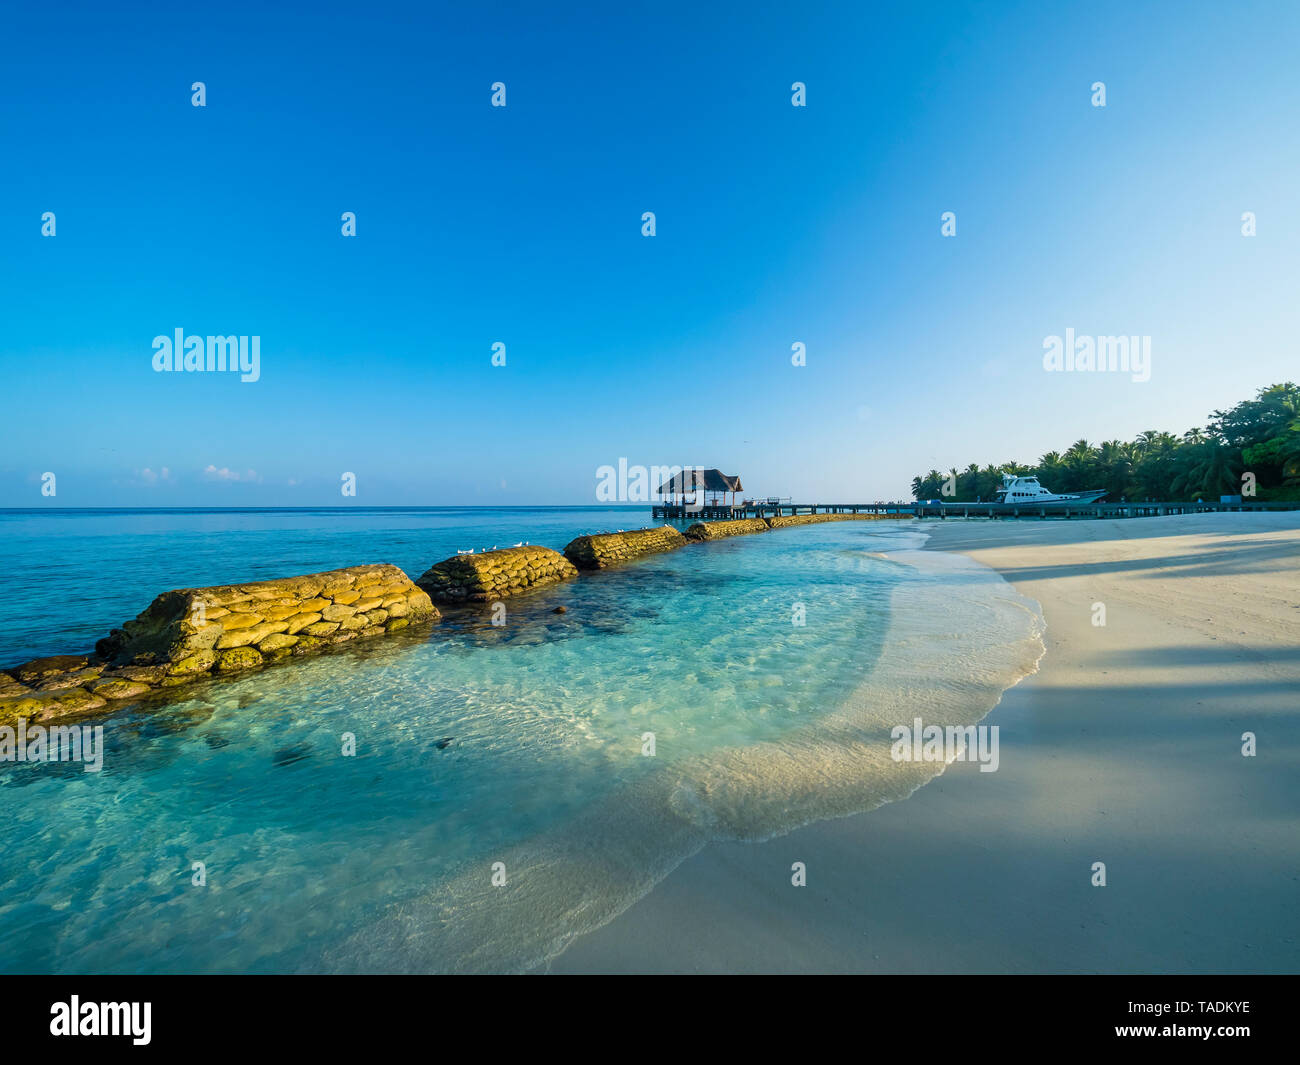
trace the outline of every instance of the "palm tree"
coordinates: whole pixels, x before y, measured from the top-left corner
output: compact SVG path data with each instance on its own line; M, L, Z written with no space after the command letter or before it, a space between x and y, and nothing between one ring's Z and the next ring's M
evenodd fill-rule
M1210 438L1180 449L1175 463L1177 471L1172 481L1173 492L1185 498L1198 498L1233 492L1238 488L1241 469L1240 450L1218 439Z
M929 499L939 497L940 487L945 479L943 474L932 468L924 478L913 479L912 488L915 499Z
M1174 475L1174 459L1180 447L1179 439L1172 434L1162 431L1149 435L1145 449L1134 469L1135 496L1147 499L1169 499L1173 496L1172 483Z
M1088 482L1094 478L1093 469L1096 459L1093 447L1085 439L1079 439L1064 453L1061 473L1063 484L1054 491L1075 491L1091 487Z
M981 471L978 478L978 498L986 502L991 501L995 492L1001 487L1003 473L1007 472L1005 468L989 464Z
M1238 491L1243 468L1257 475L1260 492L1283 491L1283 498L1300 493L1300 387L1291 381L1260 389L1255 396L1224 411L1214 411L1205 427L1193 427L1181 435L1150 429L1138 433L1132 442L1109 440L1096 447L1080 438L1064 452L1048 451L1033 468L1011 462L979 468L972 462L960 475L954 467L947 475L935 470L910 482L916 498L936 498L949 478L956 479L956 499L987 498L999 487L1002 473L1037 474L1052 491L1067 492L1104 486L1112 496L1175 500Z
M1098 450L1097 459L1098 472L1109 495L1114 501L1132 495L1131 476L1133 466L1131 446L1119 440L1111 440L1103 443Z

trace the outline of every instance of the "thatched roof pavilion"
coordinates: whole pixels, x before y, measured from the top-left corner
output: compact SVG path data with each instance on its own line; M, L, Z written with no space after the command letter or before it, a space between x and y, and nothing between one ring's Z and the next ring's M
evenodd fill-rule
M660 486L657 494L662 496L692 494L702 490L706 493L718 494L733 493L733 503L735 493L744 491L739 475L726 475L715 469L688 469L680 472L671 477Z

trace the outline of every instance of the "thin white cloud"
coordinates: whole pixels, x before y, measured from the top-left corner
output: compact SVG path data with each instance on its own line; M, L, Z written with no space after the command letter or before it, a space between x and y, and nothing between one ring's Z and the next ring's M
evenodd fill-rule
M255 482L260 481L260 477L255 471L250 469L242 473L230 469L226 467L217 468L214 464L209 464L203 471L203 475L207 480L230 482Z
M149 486L153 486L171 481L171 470L164 465L158 472L149 467L136 472L135 479L139 482Z

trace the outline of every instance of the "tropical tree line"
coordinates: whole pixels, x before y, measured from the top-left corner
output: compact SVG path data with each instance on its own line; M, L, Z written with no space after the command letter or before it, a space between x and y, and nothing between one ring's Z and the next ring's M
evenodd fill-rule
M1225 411L1213 411L1205 427L1193 428L1180 435L1151 429L1131 441L1109 440L1096 445L1080 439L1063 452L1049 451L1034 466L1013 462L982 466L972 463L963 470L931 471L912 480L911 487L915 499L945 499L957 502L989 501L1001 484L1002 474L1037 475L1050 491L1060 493L1106 488L1109 501L1214 499L1223 494L1242 494L1260 500L1300 500L1300 387L1288 381L1261 389L1256 396ZM955 484L955 493L944 488Z

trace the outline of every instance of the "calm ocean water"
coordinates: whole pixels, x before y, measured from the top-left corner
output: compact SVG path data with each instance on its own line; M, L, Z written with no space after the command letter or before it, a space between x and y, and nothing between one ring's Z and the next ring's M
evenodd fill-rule
M0 970L25 972L428 971L516 971L545 962L576 934L609 920L710 839L767 837L806 822L900 800L943 767L890 762L888 729L919 714L935 724L976 722L1041 655L1037 609L994 574L961 557L919 551L925 534L906 522L847 522L797 528L690 547L509 601L506 626L494 628L483 610L452 612L441 624L186 690L162 710L124 709L105 719L106 765L97 775L73 765L0 764ZM458 549L528 542L559 548L579 533L648 525L649 508L439 509L397 510L94 512L0 512L0 535L14 576L0 604L0 663L84 649L168 588L264 579L369 562L394 562L413 576ZM356 736L356 757L341 755L344 734ZM192 884L194 862L205 864L207 886ZM642 755L645 733L654 733L655 756Z

